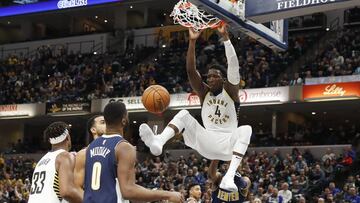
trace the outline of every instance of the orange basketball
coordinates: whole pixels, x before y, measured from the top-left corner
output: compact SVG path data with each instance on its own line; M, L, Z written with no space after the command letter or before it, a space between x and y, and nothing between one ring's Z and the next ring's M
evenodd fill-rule
M166 88L162 86L158 85L150 85L144 92L142 96L142 102L144 106L149 112L157 114L161 113L165 111L169 105L170 101L170 95Z

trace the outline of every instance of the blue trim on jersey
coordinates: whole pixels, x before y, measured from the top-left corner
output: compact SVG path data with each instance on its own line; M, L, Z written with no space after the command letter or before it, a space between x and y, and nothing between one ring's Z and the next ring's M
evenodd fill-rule
M115 152L115 148L117 144L125 140L122 136L118 135L114 136L108 136L100 137L93 141L88 147L86 151L85 178L84 198L83 203L118 203L118 196L116 190L117 166L117 162Z

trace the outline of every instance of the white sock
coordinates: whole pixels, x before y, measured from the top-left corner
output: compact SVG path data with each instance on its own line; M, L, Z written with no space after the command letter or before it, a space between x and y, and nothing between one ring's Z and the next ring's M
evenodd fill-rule
M163 132L159 135L156 136L158 137L160 142L162 145L162 146L175 135L175 133L174 129L168 126L167 125Z
M226 175L226 178L234 179L235 174L237 170L237 169L241 163L242 159L243 158L237 155L232 155L232 159L230 163L230 165L227 171L225 177Z

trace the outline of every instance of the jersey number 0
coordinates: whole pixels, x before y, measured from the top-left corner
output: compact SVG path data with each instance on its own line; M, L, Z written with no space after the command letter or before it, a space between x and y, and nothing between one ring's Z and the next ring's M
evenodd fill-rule
M93 165L92 173L92 177L91 186L92 190L99 190L100 188L100 179L102 166L100 162L95 162Z

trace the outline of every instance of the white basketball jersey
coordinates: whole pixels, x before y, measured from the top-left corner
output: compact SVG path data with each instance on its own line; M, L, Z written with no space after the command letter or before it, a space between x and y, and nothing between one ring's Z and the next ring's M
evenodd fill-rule
M65 151L61 149L53 152L49 152L44 156L41 159L37 164L33 173L30 194L28 203L40 203L44 202L49 203L62 203L67 202L60 197L59 184L58 174L56 170L55 161L56 163L56 157L61 153Z
M201 114L204 127L208 130L211 130L223 132L227 132L231 133L232 131L238 127L237 112L233 99L229 95L224 88L221 93L215 96L210 92L207 93L204 99L202 106Z

